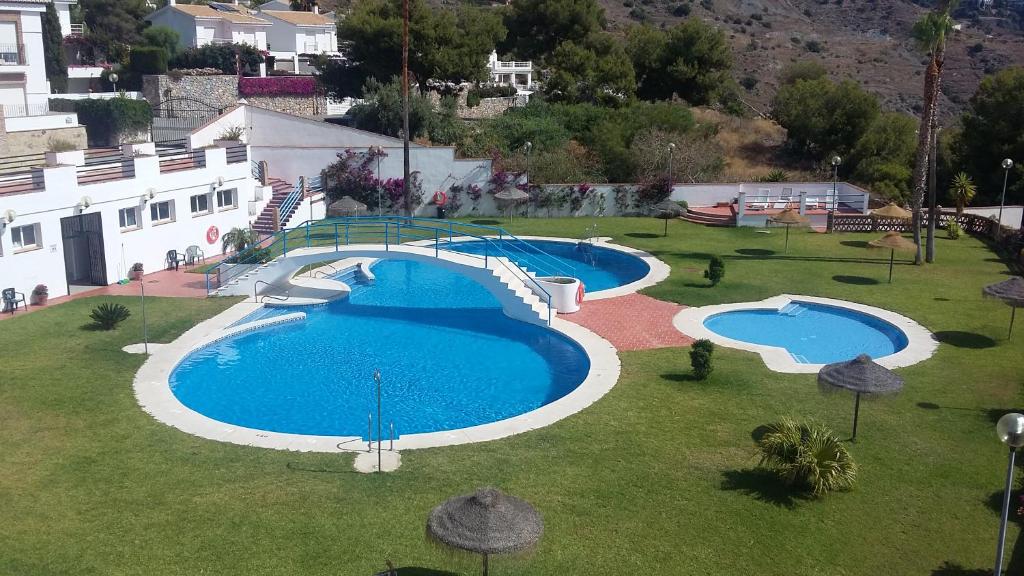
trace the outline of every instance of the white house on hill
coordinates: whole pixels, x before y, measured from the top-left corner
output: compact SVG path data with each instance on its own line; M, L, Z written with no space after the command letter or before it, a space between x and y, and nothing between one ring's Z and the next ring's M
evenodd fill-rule
M201 47L209 44L228 43L247 44L261 50L267 50L267 34L271 23L257 16L244 6L234 3L211 3L207 5L180 5L174 0L169 0L168 5L150 14L146 19L154 25L168 26L178 32L180 38L179 43L181 48Z
M334 22L317 12L262 10L258 14L272 24L268 34L268 44L270 52L275 58L275 69L297 72L309 72L308 63L310 55L325 55L339 57L337 36Z

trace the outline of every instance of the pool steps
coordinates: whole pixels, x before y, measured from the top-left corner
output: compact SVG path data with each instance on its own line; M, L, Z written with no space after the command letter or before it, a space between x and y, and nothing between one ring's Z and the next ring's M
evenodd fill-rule
M512 263L506 257L490 257L483 266L482 258L459 253L442 251L437 254L433 248L407 245L385 247L372 245L343 247L340 251L329 248L300 248L289 252L287 257L280 256L241 275L225 285L210 293L214 295L228 296L233 295L252 296L255 284L266 282L273 286L282 286L296 271L308 263L331 259L340 260L352 257L378 257L395 256L437 262L441 264L457 264L462 271L482 284L498 298L507 316L538 325L547 325L549 318L549 307L537 293L544 294L532 281L534 273ZM526 278L521 277L525 272Z

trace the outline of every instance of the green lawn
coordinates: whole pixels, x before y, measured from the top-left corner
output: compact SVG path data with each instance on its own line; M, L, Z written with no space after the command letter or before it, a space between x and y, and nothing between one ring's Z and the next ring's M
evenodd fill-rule
M1024 333L1005 341L1009 308L980 298L981 286L1007 277L1007 267L978 240L938 241L938 264L925 267L898 265L892 286L885 283L889 253L869 252L860 244L879 235L825 235L794 231L787 256L782 254L782 234L671 223L669 238L659 237L663 223L654 219L601 219L599 233L654 253L673 267L671 279L646 291L652 296L692 305L758 299L784 292L843 298L897 310L939 334L944 342L933 359L900 371L907 380L903 394L862 405L859 441L849 448L860 467L856 489L812 501L791 497L775 480L757 471L751 432L785 415L821 420L845 435L850 429L852 398L818 393L813 375L783 375L767 371L756 355L718 348L714 375L706 382L691 382L685 349L622 353L623 378L607 396L590 408L553 426L500 441L404 453L400 471L381 477L352 473L350 455L299 454L242 447L198 439L158 423L137 408L130 383L143 358L121 352L121 346L141 340L137 298L82 299L0 323L0 510L0 575L294 574L370 575L390 559L397 565L478 574L478 563L452 557L424 541L425 518L432 506L450 496L493 484L534 503L545 517L546 531L538 551L527 558L493 561L492 574L595 575L860 575L965 574L992 566L998 520L992 501L1003 483L1006 452L993 434L996 417L1022 404ZM147 302L152 340L167 341L235 300L152 299ZM113 333L83 329L89 310L101 300L120 300L136 313ZM516 233L580 237L591 220L521 220L511 228ZM701 275L709 254L723 255L727 269L723 284L708 289ZM1024 571L1024 542L1010 563L1010 574ZM1021 532L1012 524L1007 549L1013 551Z

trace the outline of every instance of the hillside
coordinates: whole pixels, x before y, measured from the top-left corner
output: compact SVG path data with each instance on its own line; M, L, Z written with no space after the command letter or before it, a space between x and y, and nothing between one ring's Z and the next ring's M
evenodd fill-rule
M924 56L916 48L910 37L911 26L927 9L906 0L706 0L600 0L606 9L610 28L621 30L642 18L654 25L671 25L683 18L673 15L689 10L691 16L703 18L728 32L734 49L736 79L747 86L753 85L745 99L759 109L766 110L776 89L775 77L782 66L796 59L818 58L829 68L834 79L852 78L880 97L887 109L912 112L920 105ZM945 117L958 113L973 93L983 75L1014 63L1024 63L1024 37L1017 23L993 12L974 15L968 8L957 13L962 26L949 45L943 91L942 113Z

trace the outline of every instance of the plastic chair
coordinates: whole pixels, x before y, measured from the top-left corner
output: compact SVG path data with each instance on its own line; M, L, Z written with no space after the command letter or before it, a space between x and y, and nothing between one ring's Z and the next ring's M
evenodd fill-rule
M195 265L200 258L205 265L205 253L198 245L190 245L186 250L185 261L186 265Z
M0 297L2 297L3 307L3 311L8 311L13 315L20 304L24 304L26 309L28 309L28 304L25 298L25 294L21 292L17 292L14 288L5 288L0 293Z
M176 250L172 249L167 252L166 258L169 270L173 266L174 270L177 271L180 264L185 263L185 255L179 254Z

